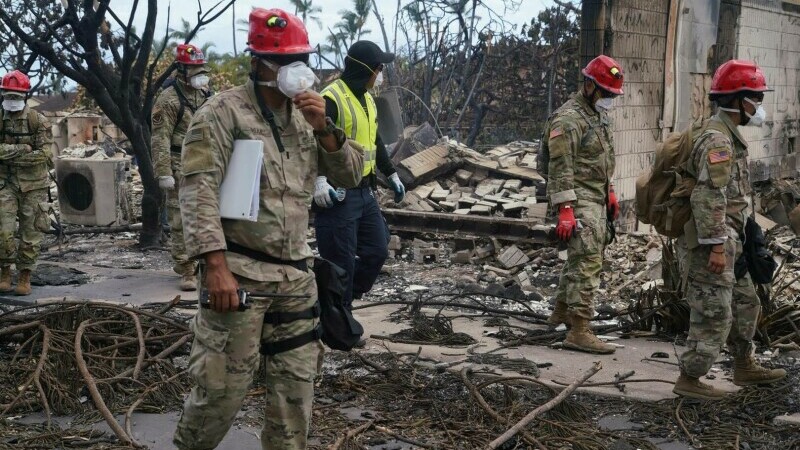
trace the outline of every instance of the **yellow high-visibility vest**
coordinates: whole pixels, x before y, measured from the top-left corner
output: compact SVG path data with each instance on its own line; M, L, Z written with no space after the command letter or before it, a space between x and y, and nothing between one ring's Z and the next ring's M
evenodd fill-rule
M347 137L354 140L364 147L364 161L363 176L367 176L375 172L377 148L375 143L377 135L377 108L373 98L367 91L365 95L367 111L343 80L339 79L327 86L322 92L323 97L332 99L338 107L338 118L335 125L343 130Z

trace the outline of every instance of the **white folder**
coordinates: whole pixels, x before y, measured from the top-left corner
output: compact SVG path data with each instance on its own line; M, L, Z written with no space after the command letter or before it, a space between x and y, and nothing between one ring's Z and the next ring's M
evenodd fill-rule
M262 170L263 158L263 142L259 140L235 140L234 147L220 190L219 200L220 206L220 217L228 219L253 221L257 221L259 208L260 179Z

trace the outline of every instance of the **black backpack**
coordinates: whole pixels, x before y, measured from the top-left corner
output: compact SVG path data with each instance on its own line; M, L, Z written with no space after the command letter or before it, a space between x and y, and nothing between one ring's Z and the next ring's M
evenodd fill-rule
M321 309L320 320L322 327L321 341L331 349L346 351L351 350L360 339L364 332L362 325L353 317L352 313L344 304L344 294L346 289L347 275L345 270L331 262L322 258L315 258L314 270L318 292L318 296Z
M778 264L772 256L767 246L767 242L762 229L751 215L747 220L745 227L745 240L743 244L743 252L739 259L736 261L734 269L736 280L741 279L749 272L753 284L766 284L771 283Z

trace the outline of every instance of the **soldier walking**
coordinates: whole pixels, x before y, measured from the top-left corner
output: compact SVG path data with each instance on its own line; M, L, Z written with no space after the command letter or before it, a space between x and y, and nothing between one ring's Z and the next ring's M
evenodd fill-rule
M179 202L179 186L182 178L181 159L181 152L184 136L194 114L209 96L208 87L209 76L202 51L192 44L179 44L176 51L177 75L158 96L153 107L151 147L155 174L162 189L166 190L166 207L170 227L171 253L174 264L173 270L181 276L180 289L184 291L192 291L196 289L196 280L195 275L197 263L189 259L186 253Z
M602 55L592 60L582 71L584 78L583 87L568 101L552 114L545 129L546 144L549 155L547 193L551 206L558 212L557 237L568 243L567 260L563 268L556 296L555 308L548 321L552 325L564 323L571 327L564 342L564 347L584 352L606 354L615 352L614 347L599 340L589 328L589 320L594 317L594 297L599 287L599 277L602 267L604 250L611 240L611 234L607 224L609 216L614 221L619 213L619 207L611 180L615 167L612 125L607 113L612 107L614 98L623 94L623 69L613 58Z
M0 84L0 94L2 98L2 121L0 125L0 293L12 291L11 265L15 263L18 273L17 284L13 294L22 296L31 294L31 275L36 266L44 231L49 230L50 224L46 203L49 186L49 170L52 166L52 133L49 122L44 116L28 107L26 102L31 86L29 78L24 74L16 70L5 75ZM18 231L19 239L15 237Z
M262 448L272 450L305 450L312 413L314 381L321 367L322 359L315 278L307 264L313 255L306 241L310 206L319 164L325 163L328 177L338 186L352 188L360 183L364 159L325 115L325 100L311 89L316 79L308 64L311 48L305 27L299 18L281 10L256 8L249 15L248 51L252 52L250 81L215 96L197 111L184 138L182 160L184 177L179 194L188 256L202 260L201 283L208 291L210 308L200 308L192 324L195 336L188 368L196 384L188 396L173 441L180 450L213 449L220 443L238 413L259 364L259 352L266 355L266 408L261 436ZM225 175L236 140L261 140L264 160L261 172L258 221L254 222L219 218L219 187ZM238 288L265 293L252 300L249 309L239 311Z
M736 126L763 126L766 114L761 104L768 89L764 75L759 67L751 61L731 60L720 66L713 77L709 98L718 105L718 111L705 125L700 135L695 137L687 171L697 182L691 196L692 217L684 227L685 234L677 241L686 283L686 297L691 309L690 327L687 342L688 349L680 358L680 375L672 392L687 397L714 400L724 398L724 392L698 380L707 374L726 342L734 360L734 384L741 386L772 383L786 377L784 369L767 369L757 364L753 356L754 348L752 341L760 312L760 303L749 274L736 281L733 265L742 253L746 220L753 214L752 191L749 178L747 144Z

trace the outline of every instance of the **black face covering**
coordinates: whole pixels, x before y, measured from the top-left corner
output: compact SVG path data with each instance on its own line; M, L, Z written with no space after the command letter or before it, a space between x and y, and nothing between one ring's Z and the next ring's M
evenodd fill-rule
M369 70L367 66L348 57L346 58L345 69L341 77L341 78L347 85L354 94L358 97L362 97L367 92L367 84L373 75L373 72Z

